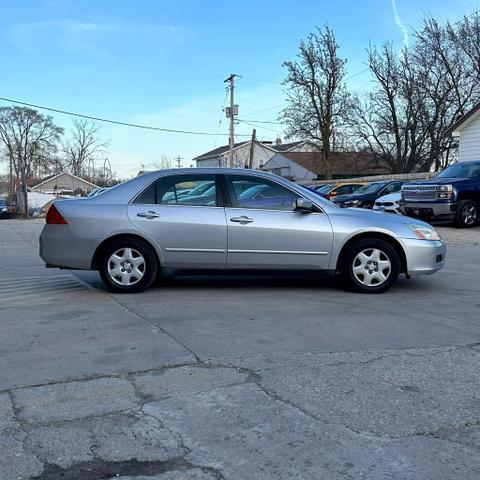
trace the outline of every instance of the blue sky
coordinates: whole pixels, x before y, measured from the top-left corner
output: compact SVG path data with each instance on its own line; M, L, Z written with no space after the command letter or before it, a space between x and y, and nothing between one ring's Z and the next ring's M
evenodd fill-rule
M219 124L225 97L224 79L232 72L244 76L238 80L236 101L245 120L274 121L286 99L280 85L285 73L282 62L295 56L299 41L317 26L328 22L335 32L341 47L341 54L348 59L349 83L352 89L363 90L369 87L369 75L365 72L365 49L370 42L376 45L390 39L399 49L423 16L430 14L438 18L454 20L479 8L479 0L395 0L360 1L356 0L319 1L311 0L282 1L278 0L230 2L218 0L189 1L119 0L86 1L74 0L1 0L2 26L0 33L0 96L23 100L29 102L128 122L145 123L163 127L227 134L226 118ZM208 137L150 132L104 125L101 134L110 143L108 155L114 170L123 177L135 175L141 163L148 164L158 161L161 155L184 157L183 165L190 166L192 157L227 142L226 136ZM280 125L257 124L257 133L263 139L274 139L283 133ZM56 122L68 130L71 119L55 113ZM252 125L242 124L237 127L238 134L251 134Z

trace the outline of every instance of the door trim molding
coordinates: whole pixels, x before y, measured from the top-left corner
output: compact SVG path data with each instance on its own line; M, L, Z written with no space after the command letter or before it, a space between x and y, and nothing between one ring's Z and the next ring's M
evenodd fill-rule
M328 255L328 252L320 251L291 251L269 250L246 250L228 249L227 253L244 253L267 254L281 254L304 255Z
M200 248L202 249L194 248L166 248L164 249L168 252L188 252L186 253L193 252L216 253L226 253L226 249L218 249Z

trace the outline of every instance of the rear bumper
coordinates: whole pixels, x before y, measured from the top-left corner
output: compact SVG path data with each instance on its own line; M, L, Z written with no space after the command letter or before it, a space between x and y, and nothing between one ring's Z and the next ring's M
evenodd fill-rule
M90 270L94 253L97 247L100 243L100 239L80 238L73 234L69 225L45 225L40 236L39 243L39 254L48 267L68 268L77 269Z
M418 202L414 203L406 202L400 202L400 208L401 212L408 216L423 218L439 218L450 219L455 216L456 204L455 202Z
M442 240L435 241L415 239L407 238L409 239L402 239L404 244L407 261L407 273L412 276L427 275L434 273L442 269L445 265L446 247L445 242Z

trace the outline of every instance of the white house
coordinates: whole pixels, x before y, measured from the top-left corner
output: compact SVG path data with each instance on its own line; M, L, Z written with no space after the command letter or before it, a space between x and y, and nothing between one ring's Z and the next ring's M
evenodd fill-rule
M452 136L458 139L459 144L458 151L458 161L469 161L480 160L480 101L475 106L450 127L445 133L446 136Z
M305 152L318 150L315 144L306 140L288 143L283 143L278 138L275 143L269 142L255 142L254 147L252 169L259 169L275 155L279 152L294 151L303 151ZM228 167L230 164L230 151L228 145L224 145L211 151L205 153L194 158L197 167ZM233 166L241 168L248 167L251 147L251 141L236 143L233 150Z

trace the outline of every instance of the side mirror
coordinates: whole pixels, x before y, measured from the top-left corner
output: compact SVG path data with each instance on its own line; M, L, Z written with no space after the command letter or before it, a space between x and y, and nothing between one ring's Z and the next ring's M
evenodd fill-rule
M295 201L295 210L303 212L308 213L312 212L314 210L314 206L312 202L311 201L304 198L297 198Z

